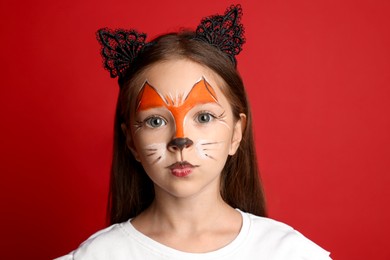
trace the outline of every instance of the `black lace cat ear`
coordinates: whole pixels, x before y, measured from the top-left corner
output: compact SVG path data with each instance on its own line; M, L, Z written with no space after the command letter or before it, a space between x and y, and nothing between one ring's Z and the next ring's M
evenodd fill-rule
M196 38L206 42L216 47L227 54L236 67L236 60L235 56L242 50L242 46L245 42L243 25L240 22L242 15L242 9L240 5L232 6L227 9L224 15L215 15L202 19L200 24L196 30Z
M146 33L139 33L134 30L124 30L122 29L112 30L104 28L97 31L97 38L102 47L101 52L105 69L109 70L111 78L119 77L120 81L132 65L139 54L147 45L151 45L153 43L146 43ZM236 67L236 60L235 56L242 50L242 46L245 42L243 25L240 22L242 14L242 7L239 5L229 7L224 15L214 15L203 19L196 30L196 39L201 40L216 47L228 55L228 56Z
M105 28L98 30L96 34L98 40L102 47L101 52L105 69L109 71L112 78L119 76L119 78L123 77L123 76L126 71L131 65L140 52L146 44L146 33L139 33L134 30L121 30L123 29L112 30Z

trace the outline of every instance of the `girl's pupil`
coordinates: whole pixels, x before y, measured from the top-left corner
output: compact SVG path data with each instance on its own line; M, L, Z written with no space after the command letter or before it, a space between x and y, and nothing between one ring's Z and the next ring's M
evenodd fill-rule
M201 114L199 117L199 122L203 123L205 122L209 122L211 118L209 114L203 113L205 114Z
M151 122L152 127L153 126L157 126L156 127L161 125L162 124L162 120L159 118L153 118Z

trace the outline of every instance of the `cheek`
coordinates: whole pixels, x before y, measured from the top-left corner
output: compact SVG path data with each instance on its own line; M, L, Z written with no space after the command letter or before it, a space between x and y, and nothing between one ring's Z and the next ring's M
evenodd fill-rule
M152 165L160 163L158 162L162 162L166 159L167 151L167 147L166 143L155 143L148 145L144 146L141 150L140 156L144 166L145 168L145 165Z
M166 129L157 130L149 129L141 129L134 133L133 134L133 140L136 151L140 158L142 163L150 164L154 164L159 162L163 160L166 156L167 148L167 144L170 140L169 135L169 131L166 131Z
M147 131L139 130L134 136L134 140L136 144L140 147L144 147L155 143L167 143L167 142L169 138L167 132L168 131L154 131L156 132L151 131Z
M133 137L135 138L134 142L135 150L138 155L139 159L146 171L148 171L148 168L154 165L158 165L166 159L167 155L167 143L164 139L161 134L155 135L148 134L144 132L140 131Z
M216 160L223 160L227 158L228 152L230 148L231 138L231 132L227 126L222 122L218 122L212 126L192 129L190 137L194 142L197 155L202 159L206 159L210 158Z
M150 151L157 150L162 151L160 150L166 149L167 144L168 140L161 135L140 135L135 141L135 145L138 152L140 153L144 153L148 154Z
M203 140L211 140L225 142L231 138L232 133L232 129L231 122L224 121L216 119L214 121L204 125L194 122L185 122L184 127L187 134L186 136L194 141L202 139Z

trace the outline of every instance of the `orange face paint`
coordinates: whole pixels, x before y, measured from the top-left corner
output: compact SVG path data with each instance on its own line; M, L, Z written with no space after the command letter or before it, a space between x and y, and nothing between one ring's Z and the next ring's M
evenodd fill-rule
M196 83L192 88L186 97L181 96L173 100L169 95L163 96L154 88L147 82L144 85L138 97L137 102L138 106L136 110L137 112L153 108L162 107L166 107L172 114L175 120L176 126L176 138L180 138L184 137L184 119L187 113L196 105L208 103L218 103L215 92L207 81L203 77L203 79Z

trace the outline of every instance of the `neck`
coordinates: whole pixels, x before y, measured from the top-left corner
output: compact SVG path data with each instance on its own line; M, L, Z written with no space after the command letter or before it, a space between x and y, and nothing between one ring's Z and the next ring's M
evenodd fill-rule
M158 197L157 195L156 199L151 208L155 215L160 221L165 220L167 225L174 230L179 230L183 231L187 229L189 232L192 229L200 229L205 228L223 215L230 206L225 203L219 193L209 193L203 192L202 194L186 198Z
M232 214L239 214L235 210L228 205L222 198L219 192L219 189L213 189L207 190L195 195L183 198L179 198L160 190L156 186L156 196L154 201L150 207L134 219L133 225L140 227L148 226L152 230L168 230L172 232L192 234L204 230L208 230L217 224L223 222L224 218Z
M157 186L155 189L155 199L151 206L138 216L132 220L132 225L139 231L145 235L163 244L181 251L200 253L212 251L216 250L230 243L237 235L241 229L242 221L240 213L224 202L219 192L218 185L210 189L205 189L198 193L190 196L178 197L161 190Z

